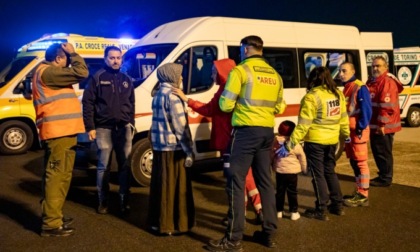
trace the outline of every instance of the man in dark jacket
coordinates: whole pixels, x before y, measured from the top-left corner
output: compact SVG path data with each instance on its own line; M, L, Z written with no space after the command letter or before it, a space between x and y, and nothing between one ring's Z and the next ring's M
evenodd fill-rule
M119 179L120 209L121 213L126 213L129 211L128 198L130 183L130 168L127 160L132 147L132 140L134 129L134 114L135 104L134 89L132 83L131 78L120 71L122 60L122 52L118 47L110 46L105 49L105 66L97 72L90 80L83 96L83 116L86 130L91 141L95 140L98 148L97 181L97 186L99 201L97 212L101 214L106 214L108 210L109 175L110 169L110 159L113 148L115 150L118 166Z

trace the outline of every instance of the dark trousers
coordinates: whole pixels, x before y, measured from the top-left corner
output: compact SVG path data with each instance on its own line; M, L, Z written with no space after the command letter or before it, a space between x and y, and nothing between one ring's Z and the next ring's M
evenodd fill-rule
M307 158L308 170L311 171L313 185L316 198L315 203L317 210L324 211L327 207L328 201L331 200L332 207L341 208L343 200L338 178L335 172L335 168L336 164L335 157L336 145L323 145L309 142L305 142L304 146L304 150Z
M228 216L228 227L226 233L227 237L231 240L239 240L243 239L245 203L244 194L246 176L250 166L252 167L253 175L258 189L260 193L264 220L262 226L264 233L270 236L274 234L277 228L275 197L274 187L271 178L270 155L272 144L274 137L273 128L265 127L239 127L234 129L232 139L230 160L225 168L225 172L227 179L226 191L228 196L229 207Z
M298 192L297 190L298 174L288 174L276 173L276 206L277 212L282 212L284 209L285 197L287 192L287 196L289 205L289 212L298 212L298 201L297 196Z
M394 132L389 134L385 134L384 136L376 134L370 134L371 149L377 166L379 170L378 174L380 179L388 183L392 183L393 171L393 156L392 152L394 137Z

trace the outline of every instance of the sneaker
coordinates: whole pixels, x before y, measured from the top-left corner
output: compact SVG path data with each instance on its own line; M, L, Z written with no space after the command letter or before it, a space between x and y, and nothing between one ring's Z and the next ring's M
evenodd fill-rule
M344 195L343 197L344 201L345 199L349 199L353 198L356 194L358 192L354 191L351 195Z
M306 216L308 218L312 218L324 221L328 221L329 219L327 215L322 211L314 209L308 209L304 212L304 216Z
M244 251L243 248L242 244L240 240L236 241L233 241L229 240L226 236L219 240L210 240L207 245L206 248L210 251L214 251L221 252L225 251L234 252L240 252Z
M369 206L369 202L368 198L363 195L359 193L355 193L357 194L352 198L351 199L347 199L344 201L344 205L348 207L368 206Z
M68 227L70 225L74 222L74 219L70 217L64 217L62 218L63 224L64 227Z
M332 205L327 206L327 208L329 212L329 213L339 216L344 216L345 214L345 213L342 206L337 206L330 204Z
M53 229L43 230L41 232L41 236L44 237L63 237L73 235L75 230L74 229L69 227L61 226L61 227Z
M263 219L263 214L261 209L257 214L256 219L256 221L255 221L257 225L261 225L262 224L264 220Z
M263 245L269 248L273 248L277 247L277 243L271 238L271 236L266 233L262 231L255 231L253 235L253 239L254 241Z
M277 218L281 219L282 217L283 219L283 211L279 211L278 213L277 211Z
M292 212L291 215L290 219L294 221L298 220L300 217L300 216L299 212Z
M103 202L100 202L98 207L97 209L97 213L102 214L107 214L108 212L108 205L106 201L101 201Z
M391 186L391 183L389 182L387 182L378 177L376 178L375 178L371 180L370 181L370 186L381 187L387 187Z

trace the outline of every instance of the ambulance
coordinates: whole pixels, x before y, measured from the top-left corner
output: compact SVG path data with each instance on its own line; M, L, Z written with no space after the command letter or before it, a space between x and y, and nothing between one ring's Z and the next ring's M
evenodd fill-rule
M15 59L0 72L0 153L5 154L18 154L26 152L34 144L38 142L37 129L35 123L35 112L31 92L31 80L35 70L40 63L44 60L45 50L53 43L59 43L68 42L73 44L75 51L81 55L85 60L91 74L103 66L104 49L108 46L114 45L119 47L124 52L135 44L138 40L95 37L91 37L74 34L58 33L56 34L46 35L39 39L22 46L18 51ZM84 87L87 81L73 85L78 96L82 96Z
M413 127L420 127L420 47L406 47L402 48L394 49L394 55L395 73L397 77L403 85L404 89L399 96L400 109L401 113L401 118L405 120L406 125Z
M160 65L167 63L178 63L183 65L183 90L188 97L202 102L209 102L218 88L211 80L211 66L213 60L228 58L234 59L236 63L240 63L240 40L247 35L259 35L264 41L263 57L281 74L284 84L284 95L287 105L286 111L281 115L276 116L275 130L283 119L296 122L301 99L306 93L306 83L309 72L316 66L327 66L337 80L339 64L347 60L355 65L357 78L365 82L369 76L365 58L368 52L391 52L391 61L393 46L391 33L360 33L356 27L351 26L249 19L224 17L196 17L167 23L159 26L148 33L125 53L123 63L125 71L136 80L137 86L135 90L136 100L135 124L137 132L134 139L131 161L132 175L140 185L149 185L153 156L152 150L147 137L152 122L152 92L158 85L156 70ZM196 162L219 158L220 154L208 148L211 128L211 118L204 117L188 108L188 119L193 137ZM338 145L337 158L342 152L342 145Z

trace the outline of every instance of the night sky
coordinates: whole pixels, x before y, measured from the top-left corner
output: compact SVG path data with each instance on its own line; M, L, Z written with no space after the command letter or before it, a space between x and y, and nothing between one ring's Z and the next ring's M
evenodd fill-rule
M72 33L90 36L115 37L130 36L134 38L139 38L158 25L171 21L185 18L201 16L222 16L320 23L354 25L361 31L393 32L394 47L420 46L420 0L381 1L373 0L336 0L332 1L310 0L262 0L258 1L216 0L211 1L195 0L146 1L142 0L116 1L102 0L104 1L90 0L55 1L47 0L36 1L22 0L8 0L0 2L0 69L12 60L15 52L19 47L44 35L60 32Z

